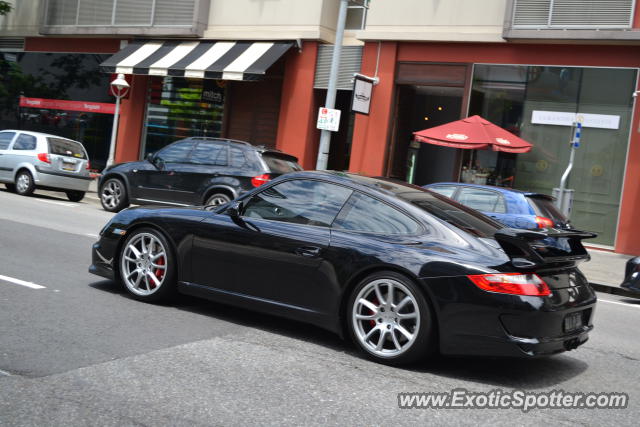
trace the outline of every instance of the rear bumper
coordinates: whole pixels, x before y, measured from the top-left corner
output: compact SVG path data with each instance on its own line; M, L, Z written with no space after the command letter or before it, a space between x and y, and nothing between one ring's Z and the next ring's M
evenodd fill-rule
M92 178L88 174L70 174L61 172L44 170L41 168L37 168L37 176L33 177L37 187L44 187L54 189L67 190L82 191L87 192Z
M441 353L448 355L498 356L517 357L535 357L555 354L574 349L588 341L588 334L593 328L592 320L597 299L595 293L588 284L562 289L554 289L549 297L535 297L501 294L486 292L476 288L465 278L425 279L424 281L433 297L439 328ZM565 331L565 318L572 313L580 313L583 325L573 330Z

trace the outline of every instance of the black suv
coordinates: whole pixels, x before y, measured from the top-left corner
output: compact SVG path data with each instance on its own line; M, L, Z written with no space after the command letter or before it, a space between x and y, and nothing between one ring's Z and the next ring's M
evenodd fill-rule
M105 169L98 185L101 202L105 210L115 212L122 210L131 203L140 204L165 204L177 206L200 205L217 205L226 203L243 193L263 184L273 178L285 173L302 170L295 157L276 150L263 147L257 147L245 142L231 140L202 137L192 137L174 142L153 154L149 154L144 161L121 163Z

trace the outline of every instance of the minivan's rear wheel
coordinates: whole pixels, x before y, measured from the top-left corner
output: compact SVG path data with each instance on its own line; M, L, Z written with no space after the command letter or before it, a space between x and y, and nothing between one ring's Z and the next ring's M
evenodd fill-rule
M111 212L118 212L129 205L125 184L119 178L109 178L102 186L100 190L100 197L101 203L104 209Z
M85 192L81 191L66 191L66 194L69 200L73 202L80 202L85 196Z
M373 359L381 363L397 365L413 362L428 355L435 350L434 340L435 326L430 308L421 290L409 279L398 273L387 271L374 273L366 278L356 286L349 301L348 312L349 328L354 341Z
M214 194L209 196L206 201L205 205L209 206L210 205L218 206L219 205L225 204L231 201L231 198L227 195L223 193L216 193Z
M135 298L143 301L152 302L164 299L171 295L175 290L175 282L176 266L169 242L162 234L151 228L142 228L132 233L126 240L121 249L119 271L120 277L128 292Z
M17 174L16 178L16 182L15 184L17 193L24 196L28 196L32 194L35 189L35 184L32 176L30 172L26 170L22 170Z

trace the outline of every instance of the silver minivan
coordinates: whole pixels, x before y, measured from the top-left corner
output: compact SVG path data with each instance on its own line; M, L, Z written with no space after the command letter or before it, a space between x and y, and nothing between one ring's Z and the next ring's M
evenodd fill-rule
M85 149L79 142L58 136L36 132L17 130L2 130L0 134L0 183L4 183L8 190L13 191L25 196L33 193L36 188L65 192L70 200L76 202L82 200L89 186L91 179L89 171L89 160Z

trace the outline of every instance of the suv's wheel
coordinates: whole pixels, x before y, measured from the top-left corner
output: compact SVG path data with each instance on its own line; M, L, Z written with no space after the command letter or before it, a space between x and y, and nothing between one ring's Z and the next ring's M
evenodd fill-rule
M431 310L422 292L411 280L400 274L389 271L373 273L360 282L352 292L347 309L349 330L354 341L373 359L381 363L397 365L413 362L428 355L435 350L434 337L435 327Z
M207 206L212 205L216 206L220 205L225 204L231 201L231 198L227 195L223 193L217 193L210 195L207 199L205 205Z
M71 191L66 191L66 194L69 200L73 202L80 202L85 196L85 192L81 191L73 191L69 190Z
M175 291L176 264L169 242L162 234L151 228L142 228L132 233L126 240L121 250L119 258L119 275L128 292L135 298L147 302L159 301L168 297Z
M117 212L125 208L129 204L125 185L123 181L117 178L109 178L102 186L100 190L100 197L101 203L104 209L111 212Z
M26 170L22 170L17 174L16 179L15 185L17 193L24 196L29 196L34 192L35 188L35 184L32 176L30 172Z
M6 183L4 184L6 188L9 192L15 192L16 190L16 185L14 184Z

